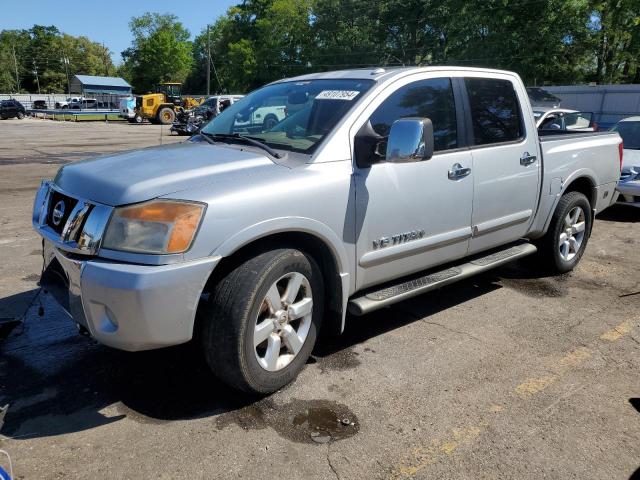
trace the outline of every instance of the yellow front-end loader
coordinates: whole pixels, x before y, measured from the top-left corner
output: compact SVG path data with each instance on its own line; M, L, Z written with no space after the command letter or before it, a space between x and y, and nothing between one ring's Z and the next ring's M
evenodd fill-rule
M204 99L196 99L192 97L182 98L181 91L182 84L175 82L164 82L156 86L156 92L147 94L137 97L136 102L136 113L139 113L142 118L146 118L152 123L157 123L167 125L173 123L176 117L176 111L193 108L201 103Z

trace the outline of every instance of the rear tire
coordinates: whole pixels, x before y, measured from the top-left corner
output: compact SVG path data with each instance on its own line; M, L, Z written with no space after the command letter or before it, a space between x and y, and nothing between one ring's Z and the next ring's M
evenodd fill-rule
M313 258L298 250L282 248L262 253L236 267L217 283L204 309L202 319L202 344L207 361L215 375L234 388L250 393L265 394L274 392L294 380L304 366L314 346L322 318L324 298L324 285L320 270Z
M592 221L592 213L590 204L585 195L579 192L571 191L562 196L555 210L547 233L537 242L539 250L539 257L545 270L550 273L561 274L573 270L582 257L586 248L591 231Z

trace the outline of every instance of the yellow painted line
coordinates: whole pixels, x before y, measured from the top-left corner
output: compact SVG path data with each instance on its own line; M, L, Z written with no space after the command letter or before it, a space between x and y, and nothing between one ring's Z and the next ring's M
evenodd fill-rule
M515 392L521 397L533 396L546 388L560 378L560 376L566 369L577 366L593 356L591 352L588 348L583 346L572 351L561 357L558 361L550 366L559 373L535 378L530 378L516 387Z
M470 443L477 438L488 424L484 423L480 426L471 426L451 429L447 438L441 440L437 439L432 439L430 444L414 448L411 453L411 459L408 464L399 467L390 474L390 479L397 479L413 477L424 468L437 462L440 457L452 455L459 447Z
M420 471L444 458L453 454L462 446L470 443L478 437L490 423L484 422L479 425L452 429L447 437L443 439L433 439L427 444L413 448L405 465L398 466L388 478L394 480L413 477ZM542 391L561 378L573 368L581 364L592 357L592 351L583 345L562 356L548 367L553 373L539 377L533 377L526 380L515 388L515 393L521 398L528 398ZM601 339L609 341L615 341L631 331L634 325L630 321L626 321L601 335ZM505 407L498 403L492 403L487 407L489 412L496 413L504 411Z
M579 347L563 357L558 361L557 366L561 368L573 367L578 365L584 361L592 356L591 351L586 347Z
M546 388L559 378L555 375L546 376L537 378L531 378L522 383L516 387L515 391L519 396L523 397L532 396Z
M630 321L625 321L620 324L612 329L602 334L600 337L603 340L612 342L617 340L632 330L633 326Z

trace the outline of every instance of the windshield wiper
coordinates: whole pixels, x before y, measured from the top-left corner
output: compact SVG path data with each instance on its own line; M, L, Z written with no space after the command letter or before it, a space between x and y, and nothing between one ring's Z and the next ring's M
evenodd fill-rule
M211 140L230 141L240 141L250 145L258 147L264 150L272 156L278 159L281 158L281 155L264 143L254 138L249 137L241 135L237 133L231 134L213 134L205 132L200 132L204 137Z

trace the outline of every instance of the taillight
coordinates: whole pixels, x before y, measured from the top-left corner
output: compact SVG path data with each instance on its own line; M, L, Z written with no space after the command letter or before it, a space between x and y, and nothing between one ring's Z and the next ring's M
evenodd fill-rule
M618 144L619 157L620 167L620 171L622 171L623 161L623 144L622 142Z

